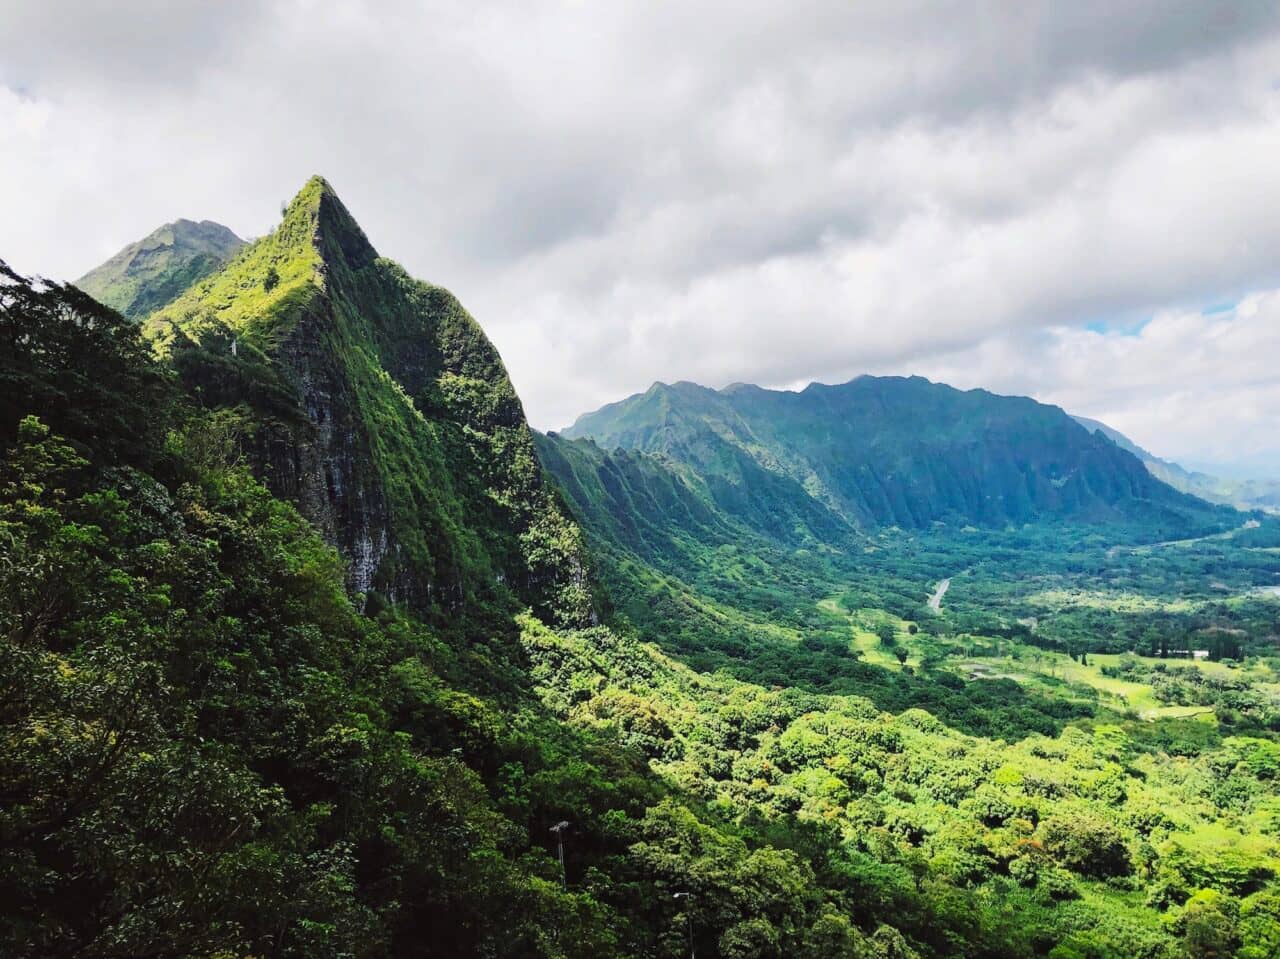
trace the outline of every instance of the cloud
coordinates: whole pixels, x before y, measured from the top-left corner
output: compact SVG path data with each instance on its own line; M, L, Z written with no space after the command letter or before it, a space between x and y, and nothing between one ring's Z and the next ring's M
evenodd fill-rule
M1134 332L1061 327L1003 333L965 350L916 359L915 369L963 388L985 387L1003 393L1024 394L1106 422L1156 454L1185 463L1239 463L1280 477L1280 436L1275 427L1280 394L1280 289L1251 294L1232 308L1209 313L1175 310L1160 312Z
M245 235L268 230L281 202L313 171L329 177L382 252L459 294L498 343L535 424L548 428L659 379L784 384L887 368L922 369L942 355L977 355L1096 324L1127 325L1280 286L1275 250L1280 248L1280 11L1271 3L1126 2L1046 3L797 3L437 2L26 3L0 0L0 253L25 270L72 278L162 222L181 216L218 219ZM1241 382L1229 365L1178 369L1189 404ZM1196 432L1176 405L1152 406L1150 434L1180 450ZM1068 367L1045 360L1022 391L1057 396ZM1267 425L1242 414L1244 446L1257 446Z

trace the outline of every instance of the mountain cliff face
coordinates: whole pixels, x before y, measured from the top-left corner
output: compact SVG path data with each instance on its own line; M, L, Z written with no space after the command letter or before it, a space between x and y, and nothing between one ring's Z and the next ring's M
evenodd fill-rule
M620 549L662 569L678 565L703 550L753 538L752 528L716 508L696 481L652 456L622 449L606 451L590 440L567 440L555 435L534 434L540 460L555 479L600 553Z
M884 525L920 528L936 522L993 526L1042 520L1098 521L1137 520L1168 526L1183 512L1207 508L1153 478L1134 456L1077 424L1064 411L1023 398L997 396L982 390L964 392L917 377L862 377L838 386L813 385L800 392L772 391L753 386L733 386L718 392L688 383L656 384L649 391L582 417L563 435L592 438L601 445L657 453L700 476L718 505L737 516L749 508L795 520L805 502L821 507L834 521L853 529ZM762 502L760 476L769 476L771 499ZM820 527L806 526L824 540Z
M592 616L580 535L543 484L523 410L496 351L472 318L446 290L413 280L394 262L381 258L328 184L319 177L311 179L288 207L279 228L245 249L229 266L199 283L145 321L145 330L195 395L239 420L253 461L271 490L293 501L348 561L350 589L423 609L457 610L484 598L510 593L563 621L583 622Z
M127 246L109 260L77 280L75 285L98 300L130 318L139 319L168 304L191 285L225 266L244 245L244 241L228 228L208 220L198 222L180 219L159 228L146 237Z

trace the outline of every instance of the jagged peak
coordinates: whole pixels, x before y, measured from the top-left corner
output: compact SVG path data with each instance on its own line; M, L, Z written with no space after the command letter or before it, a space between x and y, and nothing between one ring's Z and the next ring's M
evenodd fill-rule
M323 176L313 175L305 182L285 208L284 218L287 222L291 218L299 216L313 215L318 211L323 199L327 197L338 200L336 192L331 185Z
M310 243L320 254L322 259L329 263L335 257L341 257L349 267L358 268L376 259L378 255L363 230L347 209L328 180L319 175L312 175L285 208L283 220L277 232L281 239L290 244Z

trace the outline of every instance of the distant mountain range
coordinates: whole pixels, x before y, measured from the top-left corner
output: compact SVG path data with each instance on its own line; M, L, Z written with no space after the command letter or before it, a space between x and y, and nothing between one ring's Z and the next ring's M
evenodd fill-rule
M1120 432L1099 421L1081 416L1074 416L1075 420L1091 431L1100 432L1142 461L1151 474L1176 489L1197 496L1210 502L1223 504L1246 510L1260 509L1272 512L1280 512L1280 480L1232 479L1187 469L1176 463L1160 458L1134 443Z
M129 245L75 282L80 289L126 316L139 319L166 305L197 281L221 270L246 243L227 227L208 220L198 222L180 219L159 228L144 238Z
M935 524L993 526L1042 521L1138 523L1169 532L1213 515L1213 508L1156 478L1131 451L1085 428L1060 409L1025 398L1000 396L982 390L960 391L919 377L861 377L837 386L815 384L798 393L738 385L717 391L689 383L655 384L650 390L586 415L560 434L565 440L590 439L600 447L649 454L720 511L773 538L829 542L841 532L876 526L927 527Z

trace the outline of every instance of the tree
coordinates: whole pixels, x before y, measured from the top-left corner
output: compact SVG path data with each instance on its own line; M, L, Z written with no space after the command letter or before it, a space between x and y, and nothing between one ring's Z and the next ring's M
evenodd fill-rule
M1189 959L1219 959L1232 956L1241 942L1238 925L1239 905L1216 890L1205 889L1197 892L1185 904L1173 923L1175 930L1181 932L1186 953Z
M154 359L136 324L72 286L33 280L19 275L0 260L0 446L14 442L20 418L35 412L48 427L84 451L136 465L157 453L176 396L164 371Z
M1132 870L1124 837L1113 824L1089 813L1074 811L1061 811L1041 823L1038 834L1045 847L1065 866L1081 874L1097 878L1126 875Z

